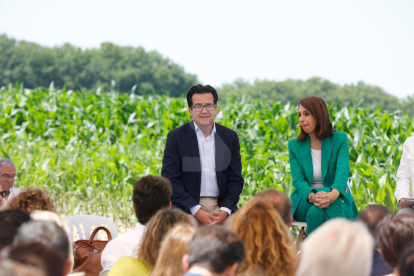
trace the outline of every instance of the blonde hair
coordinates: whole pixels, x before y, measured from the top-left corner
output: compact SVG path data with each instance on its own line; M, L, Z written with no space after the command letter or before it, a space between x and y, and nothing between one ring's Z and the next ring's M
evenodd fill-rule
M336 218L325 223L310 235L305 241L302 247L302 252L297 274L297 276L315 276L324 275L347 276L351 275L356 276L370 276L372 267L372 258L374 247L374 242L372 237L363 223L357 222L352 222L342 218Z
M155 264L159 253L161 242L163 241L164 237L168 231L178 224L184 224L182 225L192 226L192 224L189 216L179 209L161 209L153 216L147 224L139 246L138 255L138 259L142 261L147 267L153 267Z
M195 228L191 226L179 225L171 229L165 237L160 249L159 255L153 270L150 276L180 276L183 274L182 267L182 259L185 254L188 254L188 247L191 240L195 232Z
M239 234L244 243L246 253L246 257L244 261L241 265L238 271L239 274L256 269L263 268L268 276L276 275L285 276L291 276L295 275L295 256L292 250L292 242L289 236L287 227L276 210L274 210L273 206L262 199L258 198L253 198L246 203L234 216L231 227L233 231Z

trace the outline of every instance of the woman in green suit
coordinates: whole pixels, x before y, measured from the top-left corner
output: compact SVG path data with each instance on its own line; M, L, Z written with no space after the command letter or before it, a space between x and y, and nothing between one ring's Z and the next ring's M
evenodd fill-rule
M293 218L298 221L306 221L308 226L308 233L310 233L327 220L338 217L345 217L349 219L355 219L358 213L350 190L347 184L349 173L349 155L348 142L346 133L337 132L333 129L326 103L320 97L310 96L299 101L299 119L301 131L298 137L289 141L288 148L293 185L295 189L291 196Z

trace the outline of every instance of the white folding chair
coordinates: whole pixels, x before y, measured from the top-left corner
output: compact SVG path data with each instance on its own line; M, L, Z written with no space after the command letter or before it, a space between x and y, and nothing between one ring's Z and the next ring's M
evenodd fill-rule
M100 216L92 215L75 215L68 218L67 222L67 226L69 230L71 242L74 243L73 238L72 225L75 225L79 235L80 239L89 239L91 231L91 225L94 224L96 228L103 225L107 225L108 226L112 236L112 238L116 238L118 234L118 229L114 222L108 218ZM83 224L84 234L81 230L80 224Z

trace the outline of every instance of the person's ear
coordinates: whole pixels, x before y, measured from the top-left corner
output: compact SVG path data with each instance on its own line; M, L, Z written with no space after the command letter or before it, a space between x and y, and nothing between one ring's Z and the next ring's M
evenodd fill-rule
M183 273L187 273L189 269L189 254L185 254L182 259L182 267Z
M136 208L134 202L133 205L132 203L134 212L136 212Z
M170 210L172 206L172 202L170 200L169 203L168 207Z
M292 225L293 221L293 217L291 215L288 225L289 229Z
M234 263L233 265L229 266L226 270L225 275L228 276L235 276L239 265L238 263Z
M190 107L188 108L189 116L192 117L192 108Z

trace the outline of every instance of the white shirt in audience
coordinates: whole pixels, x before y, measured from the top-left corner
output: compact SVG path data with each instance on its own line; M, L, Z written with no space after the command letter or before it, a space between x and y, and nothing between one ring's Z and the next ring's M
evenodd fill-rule
M12 187L12 188L9 189L10 193L8 197L8 199L3 198L3 202L2 204L5 205L6 205L9 200L15 197L20 193L20 189ZM0 205L1 206L1 203Z
M138 246L139 244L145 228L145 226L139 223L137 223L136 227L132 230L110 241L102 252L101 259L101 264L103 269L99 276L105 276L120 257L137 257Z

